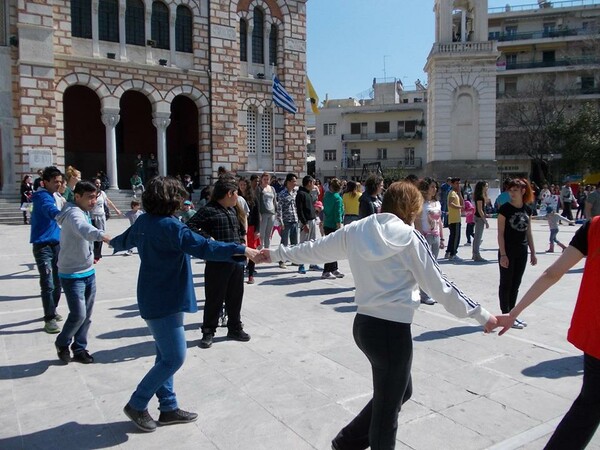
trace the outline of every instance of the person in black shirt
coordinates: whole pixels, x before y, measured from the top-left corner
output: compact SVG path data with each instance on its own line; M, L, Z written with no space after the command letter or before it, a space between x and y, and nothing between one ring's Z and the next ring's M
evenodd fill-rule
M530 259L531 265L537 265L537 260L531 230L531 220L532 210L527 204L533 200L533 192L527 180L521 179L512 179L508 185L507 190L510 196L510 201L501 205L498 216L498 233L500 280L499 291L500 310L506 315L515 305L520 285L527 264L528 246L531 254ZM524 321L517 320L512 327L520 329L527 325Z
M232 339L245 342L250 340L250 336L244 331L240 315L244 290L244 263L217 262L207 261L205 268L205 299L202 329L203 335L199 345L202 349L211 347L218 323L219 317L224 300L228 318L228 337ZM238 201L238 184L235 178L228 174L219 178L214 186L211 201L194 215L187 224L189 228L205 237L224 242L244 243L245 232L240 225L235 208Z
M373 214L380 212L382 202L380 197L383 191L384 185L384 181L382 177L378 175L370 175L365 182L365 191L359 201L359 220Z

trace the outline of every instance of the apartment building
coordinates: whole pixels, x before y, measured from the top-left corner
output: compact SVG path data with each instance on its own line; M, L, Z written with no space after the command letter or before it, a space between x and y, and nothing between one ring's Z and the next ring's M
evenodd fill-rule
M346 99L327 99L316 118L316 177L326 179L336 176L346 179L364 179L364 172L382 170L385 175L399 176L410 173L422 175L426 156L426 89L421 84L416 90L405 90L399 80L373 80L372 97L366 100Z
M536 97L543 96L546 102L557 101L556 109L565 107L568 113L574 113L585 102L592 102L600 105L600 0L570 0L566 1L540 1L529 5L514 7L491 8L488 15L489 39L496 41L501 55L497 62L497 102L498 120L503 121L503 111L515 107L515 102L536 101ZM497 135L496 149L499 171L504 175L529 175L532 171L532 159L517 151L505 132ZM555 162L552 169L556 176L564 176L560 171L560 165ZM551 154L548 159L560 159L560 154ZM553 109L550 102L548 109Z
M299 112L292 116L272 103L271 76L276 73L291 96L300 100L305 96L306 0L217 0L209 2L196 0L26 0L18 1L0 0L0 186L5 190L14 191L23 175L50 164L60 166L75 165L88 178L101 169L108 173L112 188L128 187L138 152L146 158L153 152L158 158L160 174L192 174L203 184L210 181L219 166L238 172L258 171L301 172L305 168L306 136L304 117L304 102L298 101Z

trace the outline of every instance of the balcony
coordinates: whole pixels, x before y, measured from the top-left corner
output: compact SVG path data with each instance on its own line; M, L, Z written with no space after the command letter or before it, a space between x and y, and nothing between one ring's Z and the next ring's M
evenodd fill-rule
M551 96L556 96L573 97L585 95L600 95L600 87L580 87L582 88L568 89L564 89L546 92L546 95ZM497 92L496 98L501 99L508 98L506 99L517 98L523 98L523 92Z
M421 130L417 130L414 132L403 132L381 133L372 133L350 134L342 134L341 138L342 142L353 142L376 141L387 141L404 140L423 139L423 134Z
M566 28L562 29L559 29L548 31L543 30L527 32L513 32L509 33L489 32L489 40L496 40L499 42L508 42L522 40L542 39L573 36L590 36L598 33L598 29L577 29Z
M361 158L355 162L353 161L351 157L347 157L345 170L350 171L355 169L358 171L362 170L364 164L381 163L382 168L407 169L413 170L422 168L422 158L417 157L413 158L392 158L388 159L366 158Z
M431 55L438 54L454 54L477 53L488 53L497 51L497 43L494 41L488 41L486 42L468 42L438 43L434 43L431 51Z
M519 62L515 63L511 62L507 62L505 68L506 71L511 70L536 69L542 68L563 67L582 65L596 65L600 64L600 58L596 57L570 57L568 58L559 59L552 61L541 61Z
M548 8L566 8L590 6L600 5L600 0L563 0L561 1L548 1L541 3L534 3L514 6L512 5L488 8L488 14L496 14L512 12L530 11Z

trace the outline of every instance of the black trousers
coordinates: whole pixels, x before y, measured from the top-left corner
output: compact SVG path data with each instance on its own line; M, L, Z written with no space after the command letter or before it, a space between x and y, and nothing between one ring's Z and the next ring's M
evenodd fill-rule
M563 211L561 215L566 218L570 220L573 220L572 209L572 203L569 201L563 201Z
M229 330L238 330L242 328L241 317L240 313L241 309L244 290L244 265L242 264L223 262L211 262L207 261L205 268L205 294L206 298L204 308L202 331L204 333L215 333L218 323L219 316L224 302L228 317L228 322L227 326Z
M457 223L452 223L448 225L450 233L448 241L447 252L452 256L456 255L459 246L460 240L461 223L459 222Z
M339 262L335 261L333 262L325 263L323 272L333 272L338 270L338 263ZM334 228L324 227L323 231L324 231L325 236L326 236L338 230Z
M561 450L566 449L573 450L584 449L593 437L600 422L600 360L588 354L584 354L584 370L582 390L577 398L558 426L545 448L548 450Z
M361 450L369 448L373 450L394 449L398 422L398 415L402 405L412 396L412 385L410 372L412 361L412 340L410 324L394 322L363 315L357 314L354 321L353 332L355 342L371 363L373 378L373 397L356 417L340 431L334 440L336 448L343 450Z
M515 306L519 289L527 263L528 254L527 247L521 245L516 248L506 248L506 252L509 262L508 268L504 268L499 265L500 271L499 296L499 301L501 310L504 314L509 313L511 309ZM498 259L500 262L500 254L498 251Z

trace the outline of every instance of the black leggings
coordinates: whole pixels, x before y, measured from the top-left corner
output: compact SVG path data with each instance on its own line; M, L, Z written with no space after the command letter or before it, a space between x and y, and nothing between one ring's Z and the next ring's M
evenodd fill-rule
M499 302L502 313L507 314L515 306L521 281L527 264L528 252L526 246L519 246L517 249L507 250L507 255L509 262L508 268L500 267ZM500 254L498 251L498 259L500 262Z
M584 449L592 438L600 422L600 360L588 354L584 354L584 368L583 383L581 392L558 426L545 448L548 450L561 450L566 449L573 450Z
M412 361L412 340L410 324L394 322L363 315L357 314L354 321L353 332L355 342L371 363L373 378L373 397L356 417L340 431L334 440L336 447L341 450L363 450L369 447L373 450L394 449L398 424L398 415L402 405L412 396L412 385L410 372Z

